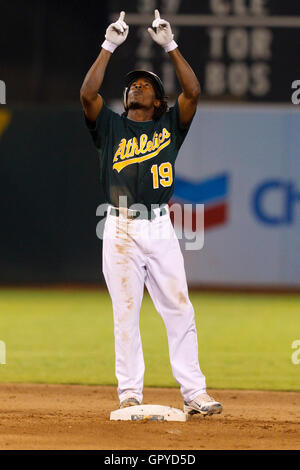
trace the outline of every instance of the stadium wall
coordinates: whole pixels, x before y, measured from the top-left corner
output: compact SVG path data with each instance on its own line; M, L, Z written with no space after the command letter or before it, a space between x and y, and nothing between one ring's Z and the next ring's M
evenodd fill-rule
M180 204L205 204L205 222L204 245L200 251L184 251L187 275L190 286L235 287L300 288L300 164L297 134L300 124L300 113L293 106L206 106L200 105L177 161L175 190L172 202ZM81 108L76 106L65 107L2 107L0 111L1 195L0 269L0 284L77 283L92 283L102 281L101 266L101 242L96 236L96 226L100 219L96 215L96 208L104 200L98 177L99 170L96 150L85 128ZM180 241L184 249L186 240Z

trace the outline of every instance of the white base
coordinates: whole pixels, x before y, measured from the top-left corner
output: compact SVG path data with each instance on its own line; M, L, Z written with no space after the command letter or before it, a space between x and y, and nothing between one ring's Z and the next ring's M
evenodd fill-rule
M188 414L178 409L166 406L156 405L139 405L137 406L132 406L116 410L111 412L110 416L110 420L123 420L138 421L142 420L157 421L179 421L184 422L188 420Z

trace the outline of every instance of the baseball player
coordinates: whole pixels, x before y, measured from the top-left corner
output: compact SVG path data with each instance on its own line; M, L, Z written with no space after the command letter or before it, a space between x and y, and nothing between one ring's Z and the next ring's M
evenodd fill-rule
M193 307L189 299L183 257L170 218L168 203L172 195L174 186L174 165L179 150L186 136L196 110L200 89L196 76L179 51L168 22L160 18L159 12L155 9L155 19L148 31L154 41L162 47L169 56L174 66L182 91L173 107L168 108L164 87L159 77L150 71L136 70L128 73L125 78L124 101L124 112L121 116L108 108L99 92L109 60L117 47L126 40L129 29L124 20L125 13L121 12L119 19L108 27L100 54L88 72L82 85L80 94L86 122L100 157L100 176L108 207L103 238L103 272L112 301L114 320L116 375L118 382L118 394L121 408L142 403L143 393L144 361L139 326L139 314L145 285L166 326L171 366L174 377L179 384L184 401L184 410L190 414L199 413L206 415L221 413L223 406L207 394L205 378L199 367L197 335Z

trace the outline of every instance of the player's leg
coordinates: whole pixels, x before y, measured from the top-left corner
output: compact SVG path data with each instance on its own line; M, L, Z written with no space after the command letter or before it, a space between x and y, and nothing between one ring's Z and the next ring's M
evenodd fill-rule
M134 397L140 402L142 401L143 379L145 370L139 326L139 315L144 289L145 269L137 246L132 239L126 232L121 220L117 217L108 215L105 225L103 244L103 272L112 301L114 320L115 350L115 359L116 375L118 382L118 394L121 402L129 397Z
M171 364L173 375L181 387L181 391L185 401L192 401L197 395L206 391L205 377L199 368L197 335L194 316L194 310L189 298L183 258L179 244L168 216L163 216L159 223L170 224L170 237L152 241L151 255L148 259L146 268L147 274L145 283L157 310L163 318L167 331Z

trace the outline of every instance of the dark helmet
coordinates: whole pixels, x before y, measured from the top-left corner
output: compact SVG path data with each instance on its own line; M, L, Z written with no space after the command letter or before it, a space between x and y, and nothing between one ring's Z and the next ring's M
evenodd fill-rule
M124 100L124 105L125 111L127 108L127 103L128 93L131 83L137 79L141 77L146 77L150 79L153 85L157 95L157 99L162 98L165 96L165 92L163 84L161 80L157 75L152 72L140 69L129 72L125 77L125 87L123 96Z

